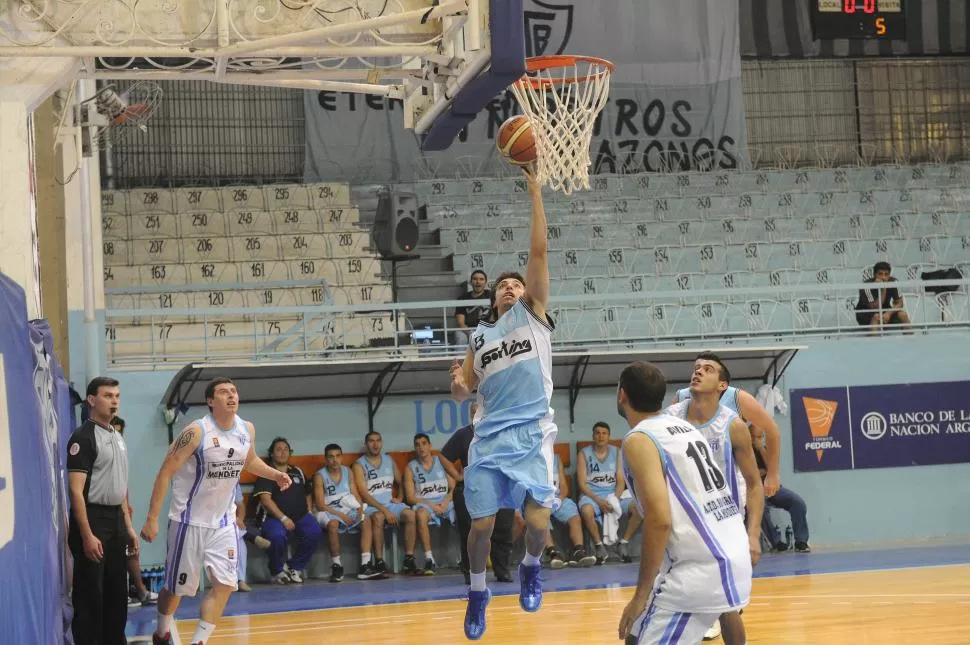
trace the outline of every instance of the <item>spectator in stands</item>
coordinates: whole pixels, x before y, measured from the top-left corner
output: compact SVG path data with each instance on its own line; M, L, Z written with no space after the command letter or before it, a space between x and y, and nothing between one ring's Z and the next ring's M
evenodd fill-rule
M455 335L455 344L461 346L468 345L468 337L477 326L480 320L488 319L490 312L490 305L475 305L473 306L459 306L455 312L455 320L459 329ZM481 270L474 270L471 275L469 282L472 290L464 292L458 300L491 300L491 292L487 287L487 274Z
M569 497L569 483L562 460L556 455L554 461L554 486L557 490L560 501L560 507L552 513L551 520L556 523L567 527L572 547L567 561L556 547L551 530L546 548L546 556L551 568L556 569L562 568L566 563L575 567L589 567L596 563L597 557L587 554L583 544L582 523L576 503Z
M365 453L353 464L352 471L357 490L365 506L365 517L371 524L374 564L364 563L359 578L366 579L386 576L387 570L383 557L385 526L403 526L405 546L404 572L408 574L417 573L414 555L416 532L414 511L402 502L403 487L401 474L394 460L383 452L382 434L371 430L365 437ZM362 543L362 552L369 552L371 545Z
M859 325L870 327L872 335L878 333L884 325L901 325L907 328L911 322L904 308L903 300L896 287L863 288L859 290L859 299L856 306L856 317ZM895 278L891 277L891 266L888 262L880 261L873 266L873 277L865 282L870 283L879 283L896 282Z
M474 436L474 425L470 424L455 431L442 448L439 456L447 472L456 483L453 498L456 512L457 528L459 533L462 559L460 565L466 584L470 584L470 567L467 549L467 540L471 526L471 518L465 503L464 492L464 467L468 462L469 457L468 453L470 444ZM514 541L512 539L514 519L514 509L500 509L496 514L494 528L490 539L491 543L490 557L494 575L499 582L513 582L511 571L511 554ZM474 420L478 407L474 402L470 408L470 417Z
M578 506L586 529L594 544L597 563L602 565L608 558L608 553L604 545L604 541L611 543L616 542L619 516L628 512L631 504L631 498L621 499L625 487L623 477L618 477L618 447L609 444L610 426L603 421L595 423L592 430L593 440L592 445L587 446L578 454L577 477L579 490L581 494ZM601 522L606 538L601 536Z
M340 548L340 534L361 532L361 566L358 574L374 577L375 570L371 567L365 572L365 564L370 563L371 553L363 550L365 546L369 549L372 540L371 523L363 521L363 505L349 468L341 464L342 450L339 445L332 443L325 447L326 466L317 471L313 479L313 496L319 525L327 530L330 554L332 559L330 582L336 583L342 581L344 577Z
M808 524L807 519L807 505L799 495L790 489L780 487L774 496L767 498L763 513L762 524L762 530L771 544L772 551L787 551L789 546L781 537L772 522L769 507L779 508L788 512L791 519L794 542L794 550L799 553L810 553ZM755 443L755 455L763 478L766 472L764 459L761 453L761 444Z
M262 526L261 535L271 543L268 549L269 569L273 582L279 584L300 583L304 582L304 572L322 536L321 531L310 511L309 500L310 489L302 469L288 464L292 451L287 439L278 436L269 444L268 459L270 465L289 476L293 484L283 492L276 482L265 478L258 478L254 485L253 494L261 506ZM295 554L289 561L285 561L290 534L295 538Z
M139 606L157 604L158 594L147 589L142 578L141 572L139 552L129 552L127 564L130 586L134 587L135 595L129 598L128 607L131 608ZM110 424L123 437L126 425L125 420L115 415ZM128 509L129 517L133 517L133 511L126 492L125 501Z
M456 516L452 499L455 486L455 480L448 475L441 459L433 454L430 439L425 433L419 433L414 438L414 446L417 457L408 463L408 468L404 475L405 497L415 510L418 536L425 550L424 575L435 575L436 565L431 546L429 525L439 526L444 519L455 525Z

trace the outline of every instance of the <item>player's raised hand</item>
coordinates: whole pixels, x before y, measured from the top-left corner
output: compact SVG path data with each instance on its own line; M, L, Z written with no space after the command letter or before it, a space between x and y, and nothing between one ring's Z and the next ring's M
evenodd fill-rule
M278 485L281 491L284 491L289 488L292 483L291 479L287 474L279 471L275 478Z
M454 359L450 369L450 373L452 384L465 390L465 383L462 364L458 359Z

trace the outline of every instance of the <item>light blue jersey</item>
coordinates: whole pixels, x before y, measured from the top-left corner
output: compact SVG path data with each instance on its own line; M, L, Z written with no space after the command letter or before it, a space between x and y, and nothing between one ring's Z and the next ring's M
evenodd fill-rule
M617 483L618 449L612 445L608 445L606 458L602 461L597 457L593 446L589 445L583 449L586 465L586 481L588 486L595 495L601 497L607 497L615 492Z
M386 506L391 503L394 484L394 461L386 454L382 454L380 464L376 467L371 464L366 455L362 455L356 462L363 468L365 481L369 494L379 503Z
M324 504L328 506L340 505L340 500L351 494L350 485L350 479L351 475L349 469L345 466L340 466L341 475L339 481L333 481L331 474L326 467L320 469L316 473L322 476L324 489Z
M551 372L551 323L538 318L526 302L521 299L494 323L480 322L472 335L474 370L479 382L477 395L479 410L474 426L475 436L487 437L510 427L532 424L546 425L552 422L553 411L550 405L553 388Z
M739 405L739 392L737 388L733 386L728 386L721 396L719 404L726 407L737 415L743 418L740 412ZM684 401L691 398L690 387L679 390L677 393L678 402Z
M444 499L449 491L447 475L439 458L435 456L430 470L426 470L419 459L415 459L409 462L408 467L413 475L415 491L415 496L430 502L436 503Z
M737 418L737 414L721 403L713 416L704 423L695 426L705 437L709 443L714 461L727 479L733 500L738 507L743 509L745 505L746 487L734 460L730 429L732 421ZM666 413L688 422L689 398L667 407Z

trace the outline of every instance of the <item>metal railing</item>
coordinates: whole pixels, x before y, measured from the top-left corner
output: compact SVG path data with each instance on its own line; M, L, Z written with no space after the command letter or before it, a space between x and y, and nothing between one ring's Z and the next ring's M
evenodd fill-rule
M552 341L555 351L638 349L780 342L818 338L856 337L867 334L936 333L970 328L970 279L928 282L902 281L889 285L899 289L911 326L890 324L875 327L857 322L855 308L860 289L876 287L873 283L630 293L605 296L564 296L552 298L548 309L556 325ZM116 310L106 312L106 350L108 361L114 366L153 367L199 361L364 360L431 355L461 355L466 350L467 336L454 324L454 308L487 302L450 300L416 303L322 307L257 307L212 309ZM944 293L928 292L927 288L956 288Z

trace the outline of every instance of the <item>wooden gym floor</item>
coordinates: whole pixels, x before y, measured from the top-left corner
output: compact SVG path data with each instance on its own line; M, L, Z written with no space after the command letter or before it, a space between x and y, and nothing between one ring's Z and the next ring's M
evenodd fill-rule
M756 570L752 600L744 615L750 645L964 645L970 642L966 621L970 608L970 547L960 546L832 553L768 555ZM296 645L341 642L358 644L435 645L466 642L462 630L465 588L459 575L441 575L427 578L330 584L314 583L297 588L259 587L251 594L235 594L226 613L209 644ZM517 585L489 584L496 596L489 607L488 630L481 642L496 644L570 643L593 645L617 643L616 626L636 575L636 563L544 573L545 588L573 589L547 593L540 613L526 615L517 605ZM184 602L178 616L181 642L187 644L194 630L197 603ZM150 631L154 609L144 607L135 614L141 618L140 634ZM359 606L287 611L284 606L305 607L355 603ZM405 602L421 593L432 599L418 602ZM600 588L575 589L585 584Z

